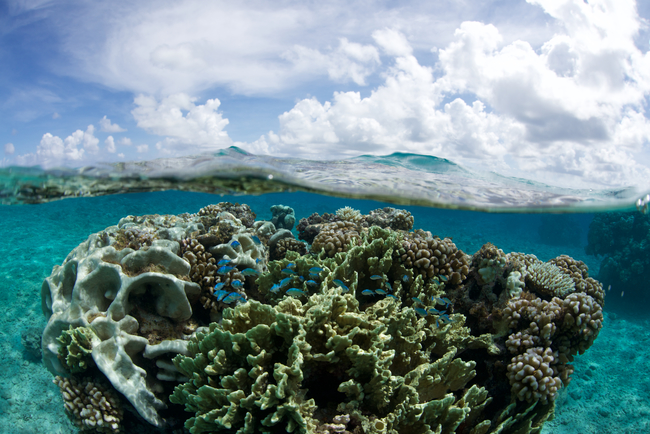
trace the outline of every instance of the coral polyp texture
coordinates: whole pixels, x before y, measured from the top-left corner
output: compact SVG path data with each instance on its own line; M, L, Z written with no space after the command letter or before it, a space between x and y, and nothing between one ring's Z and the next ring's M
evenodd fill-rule
M57 377L68 413L81 428L103 432L117 432L123 425L152 424L158 432L223 433L393 433L537 433L551 417L559 391L568 385L574 369L569 363L592 345L602 327L604 294L583 263L564 256L545 262L525 253L505 253L490 243L471 256L458 249L451 239L413 228L413 217L407 211L384 207L366 215L347 207L326 215L313 214L298 223L298 240L288 228L289 207L274 207L274 216L283 215L285 223L258 220L247 205L223 203L207 206L195 214L130 216L85 241L45 280L42 290L43 310L48 319L42 341L44 362Z

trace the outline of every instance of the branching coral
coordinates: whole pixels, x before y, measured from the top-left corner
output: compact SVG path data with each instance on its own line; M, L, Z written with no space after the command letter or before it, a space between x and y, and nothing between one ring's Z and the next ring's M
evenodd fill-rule
M359 229L355 223L342 221L323 225L317 236L313 239L312 250L318 253L322 248L328 256L332 257L337 253L347 251L350 247L352 241L359 238Z
M427 278L431 278L435 276L442 275L453 284L457 284L463 281L467 276L469 272L469 258L462 251L458 250L455 244L449 238L441 239L437 237L432 237L431 234L423 231L416 231L413 233L406 233L402 242L402 248L398 250L405 267L411 268L416 272Z
M78 381L74 378L67 378L56 376L53 382L59 386L63 397L66 411L77 427L84 431L93 431L97 433L116 433L120 431L120 426L123 416L123 410L117 394L108 386L92 380L88 378Z

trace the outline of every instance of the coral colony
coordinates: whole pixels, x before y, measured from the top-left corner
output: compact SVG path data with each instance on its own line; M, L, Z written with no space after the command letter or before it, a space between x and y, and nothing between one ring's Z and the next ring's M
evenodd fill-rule
M410 212L385 207L365 215L346 207L333 214L315 214L299 221L295 238L293 209L274 206L274 221L259 221L247 205L221 203L203 208L197 214L130 216L79 244L42 284L42 306L48 320L42 339L44 361L61 389L67 413L82 430L114 434L140 423L167 432L218 433L539 433L544 422L553 416L554 400L571 379L573 358L590 347L602 327L603 289L582 263L564 255L544 263L531 254L506 253L489 243L471 257L458 249L451 240L414 228Z

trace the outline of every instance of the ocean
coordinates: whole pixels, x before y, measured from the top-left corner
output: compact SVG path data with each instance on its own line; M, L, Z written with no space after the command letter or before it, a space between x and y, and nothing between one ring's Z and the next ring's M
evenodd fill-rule
M333 163L322 163L254 157L235 149L210 157L159 161L122 166L106 166L80 171L48 171L14 168L0 173L1 195L0 257L2 257L0 303L4 306L0 342L0 431L10 433L77 433L81 430L65 412L63 395L43 361L40 338L51 314L44 306L41 293L45 279L88 237L116 224L125 216L193 214L207 206L225 202L247 204L260 222L273 220L272 206L281 205L293 208L296 224L315 213L322 215L349 207L363 216L390 207L410 212L414 226L441 238L450 238L459 250L470 256L476 254L489 242L505 253L518 252L534 255L543 263L565 254L587 265L590 277L599 278L601 263L607 266L602 328L590 348L575 357L570 385L560 387L555 397L555 417L529 432L556 433L633 433L650 431L650 390L648 346L650 339L650 323L644 291L648 293L646 257L650 256L650 244L637 243L633 270L617 275L624 253L603 247L603 237L617 237L618 220L643 228L647 218L633 207L638 191L585 191L553 188L536 183L475 173L446 161L400 153L389 158L365 157ZM393 397L387 407L367 404L358 395L356 401L359 408L346 407L352 421L336 432L426 432L421 422L413 422L413 431L405 421L392 431L376 422L390 419L398 405ZM498 380L487 378L486 372L496 372L500 362L484 367L479 360L478 376L469 375L462 387L451 387L445 393L457 399L473 386L484 386L492 400L480 417L492 418L490 432L499 423L495 411L505 408L511 390L489 386ZM125 403L123 432L148 432L147 423ZM379 303L389 304L385 293L363 298L360 285L356 296L362 312ZM314 400L321 407L311 414L322 422L336 412L322 396ZM411 313L411 321L442 331L445 325L437 323L430 311L419 316ZM469 432L480 420L468 419L463 423L445 426L442 432ZM462 314L469 318L458 298L446 306L453 321ZM456 297L463 291L442 277L435 281ZM168 417L176 420L175 432L183 432L177 419L195 415L178 410ZM421 306L402 297L400 315ZM315 380L303 379L307 397L316 389ZM283 423L269 425L268 432L287 432ZM470 349L459 355L465 362L475 359ZM241 420L235 418L234 428L204 432L235 432ZM624 286L636 278L641 279L643 288ZM345 298L342 288L320 286ZM404 275L401 289L417 275ZM519 410L531 402L513 399ZM102 376L93 366L85 375ZM431 308L436 302L423 301L421 307ZM387 271L382 280L395 285ZM351 280L371 282L360 274ZM331 393L331 398L343 399L340 391ZM504 364L512 358L502 349ZM370 374L358 375L370 384ZM499 279L494 277L492 285L500 286ZM353 362L341 361L350 370ZM300 234L294 225L292 231L296 238ZM307 303L308 295L298 303Z

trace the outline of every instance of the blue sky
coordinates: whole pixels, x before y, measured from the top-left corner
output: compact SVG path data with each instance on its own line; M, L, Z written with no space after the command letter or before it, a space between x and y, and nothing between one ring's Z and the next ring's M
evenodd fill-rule
M235 145L253 153L320 159L344 158L364 154L386 155L398 151L434 155L476 168L563 185L579 187L650 186L650 3L624 0L434 1L335 1L331 2L255 1L75 1L0 1L0 138L2 165L81 166L100 161L140 160L208 152Z

